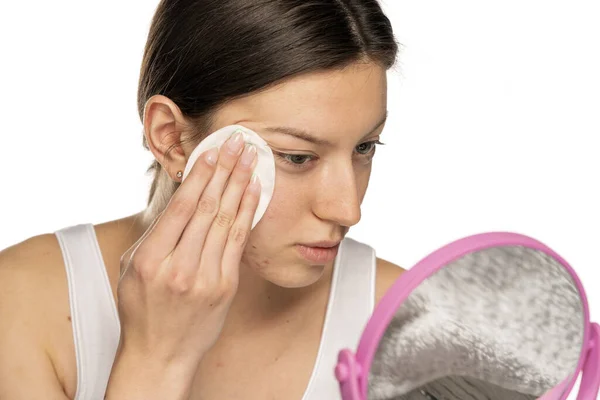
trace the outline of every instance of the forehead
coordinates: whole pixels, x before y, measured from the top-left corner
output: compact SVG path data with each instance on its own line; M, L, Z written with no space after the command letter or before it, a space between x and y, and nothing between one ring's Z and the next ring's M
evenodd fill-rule
M215 125L222 126L239 123L259 132L261 127L272 126L289 126L303 129L316 135L334 140L338 137L361 137L380 121L387 108L387 82L385 69L375 64L353 64L341 70L322 71L299 75L288 79L270 89L231 101L219 110L215 118Z

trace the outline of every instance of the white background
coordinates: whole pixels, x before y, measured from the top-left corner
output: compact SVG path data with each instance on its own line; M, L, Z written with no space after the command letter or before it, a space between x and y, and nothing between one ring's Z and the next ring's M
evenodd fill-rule
M599 134L600 130L600 4L596 1L411 1L387 0L383 5L403 46L397 68L389 74L389 119L382 138L387 145L379 148L361 222L348 235L376 247L379 256L408 268L437 247L464 236L487 231L508 230L532 236L558 251L575 269L585 285L593 319L600 322L600 246ZM150 180L144 173L152 156L142 148L142 127L136 111L137 82L144 42L157 1L3 1L0 5L0 106L1 124L0 249L34 235L85 222L99 223L134 213L144 208Z

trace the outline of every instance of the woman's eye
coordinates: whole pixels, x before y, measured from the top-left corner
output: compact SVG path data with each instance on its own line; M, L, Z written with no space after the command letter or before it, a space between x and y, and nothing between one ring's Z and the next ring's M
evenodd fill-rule
M300 169L304 169L310 167L312 161L315 161L318 157L313 155L301 154L292 154L284 153L273 151L273 154L283 162L288 165ZM365 158L370 159L373 155L376 145L380 144L384 144L377 140L366 142L355 147L355 151L362 157L367 157Z
M368 154L373 148L375 144L372 142L366 142L357 146L356 149L359 154Z
M288 154L288 159L291 163L299 165L303 164L310 160L311 156L306 155Z
M314 156L310 155L295 154L291 154L276 152L272 152L285 163L298 168L306 166L309 162L313 160Z
M367 155L373 151L375 149L376 145L380 145L385 144L378 141L380 140L374 140L376 141L371 141L363 143L357 146L356 147L356 151L361 155Z

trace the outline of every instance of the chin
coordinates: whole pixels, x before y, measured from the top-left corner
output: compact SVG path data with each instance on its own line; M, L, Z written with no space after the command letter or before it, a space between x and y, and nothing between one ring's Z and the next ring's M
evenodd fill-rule
M312 285L321 279L327 266L325 265L311 265L307 264L298 263L294 264L288 265L282 270L266 270L264 269L258 272L264 279L280 287L287 288L302 288Z
M291 260L289 257L281 258L274 257L267 259L250 257L246 256L243 261L257 276L277 286L284 288L300 288L309 286L320 280L328 265L312 265L308 262L304 260L295 258Z
M277 286L284 288L298 288L307 287L319 281L327 270L333 265L333 261L325 263L318 263L309 260L301 256L293 246L278 245L266 246L262 243L258 241L251 242L246 247L242 257L242 263L252 271L259 277Z

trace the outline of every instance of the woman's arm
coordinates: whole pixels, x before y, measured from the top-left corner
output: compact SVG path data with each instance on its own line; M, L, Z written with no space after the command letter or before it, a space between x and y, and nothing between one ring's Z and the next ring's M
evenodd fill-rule
M75 388L65 389L65 384L61 379L60 363L51 356L57 350L51 348L51 338L65 333L56 330L58 318L64 318L64 323L68 324L66 306L66 282L60 282L67 277L60 275L64 268L56 240L52 235L41 235L18 244L0 252L0 400L72 400ZM137 356L120 347L108 385L106 399L150 400L157 399L179 400L188 398L194 371L181 369L178 365L169 366L159 361Z
M47 314L38 314L43 308L44 288L39 276L36 276L37 269L27 263L33 259L31 252L32 239L0 252L0 399L23 400L49 399L56 400L64 400L68 399L59 380L51 359L44 346L44 334L48 335Z
M131 400L185 400L189 398L193 381L194 371L176 364L169 365L158 360L153 359L148 355L138 355L119 347L108 384L105 400L120 400L124 399Z

